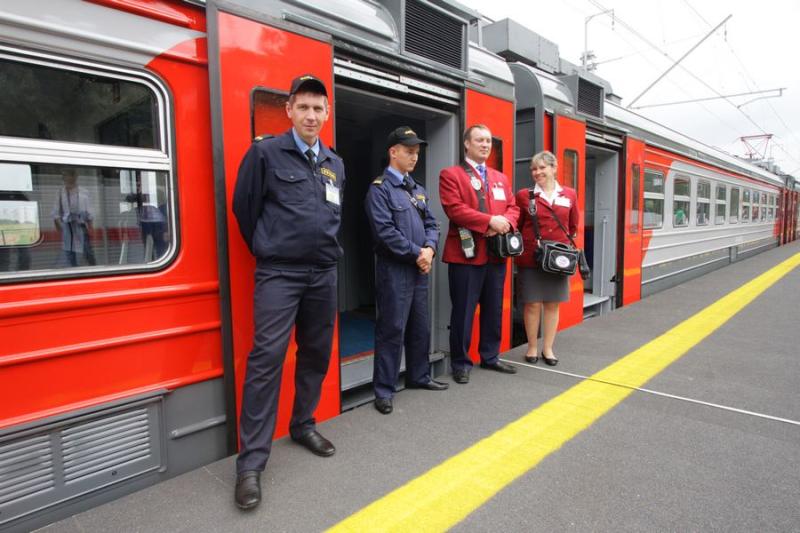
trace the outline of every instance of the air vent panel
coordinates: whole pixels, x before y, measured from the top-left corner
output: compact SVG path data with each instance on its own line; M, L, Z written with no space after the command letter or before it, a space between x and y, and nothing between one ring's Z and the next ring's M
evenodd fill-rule
M466 23L455 18L419 0L406 0L405 7L405 32L404 47L407 51L435 62L443 64L459 70L464 70Z
M601 86L590 82L582 78L578 78L577 111L586 115L603 118L603 108L604 92Z

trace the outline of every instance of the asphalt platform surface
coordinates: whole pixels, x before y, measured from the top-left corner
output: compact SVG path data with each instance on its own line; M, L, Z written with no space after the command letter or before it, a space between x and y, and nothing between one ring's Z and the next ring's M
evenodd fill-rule
M800 268L796 268L644 386L675 397L636 391L452 528L458 532L511 531L800 531L800 319ZM319 430L338 447L332 458L318 458L286 438L277 441L262 481L264 496L260 508L242 513L233 504L234 460L230 457L41 529L50 532L164 531L199 532L232 531L322 531L520 417L661 334L723 296L800 251L796 242L758 255L564 331L557 336L556 351L562 362L556 367L522 365L524 346L504 354L505 360L518 363L519 373L511 376L474 368L469 385L452 384L447 392L408 390L396 394L394 414L382 416L369 403L319 425Z

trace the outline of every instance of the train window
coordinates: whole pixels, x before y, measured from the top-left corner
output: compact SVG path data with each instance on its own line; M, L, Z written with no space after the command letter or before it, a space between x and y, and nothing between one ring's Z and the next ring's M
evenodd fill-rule
M769 195L770 202L770 206L768 216L768 220L772 222L775 218L777 202L777 197L774 195Z
M753 191L751 196L752 200L751 206L751 220L758 223L760 214L760 191Z
M727 196L727 186L724 184L717 184L716 187L715 210L715 224L724 224L726 218Z
M664 198L664 174L660 172L648 169L645 169L644 176L644 199L643 228L648 229L661 228L663 224Z
M690 197L691 183L689 177L677 175L674 179L673 186L673 227L683 227L688 226L690 219L690 205L691 201Z
M0 57L0 84L3 88L3 96L0 100L0 135L20 138L74 142L156 149L162 148L158 120L158 101L152 90L142 83L90 73L19 62Z
M166 98L155 82L135 74L113 74L43 61L31 64L1 56L0 61L0 83L7 89L0 100L0 151L6 160L0 162L0 278L62 277L91 272L121 272L162 267L175 247L173 184L168 146Z
M167 172L115 168L77 167L64 165L30 164L31 186L28 191L0 192L0 242L5 253L0 252L0 272L36 271L82 267L144 264L156 262L168 253L172 230L170 221Z
M630 231L633 234L638 233L639 229L639 221L641 186L641 172L640 165L636 164L632 164L631 171L631 178L632 182L631 193Z
M767 217L768 205L768 197L767 193L761 193L761 204L760 217L760 221L766 221Z
M709 181L705 180L698 180L697 185L696 208L696 225L706 225L709 223L710 215L710 195L711 185Z
M739 207L740 189L737 187L732 187L730 193L730 200L729 223L737 223L739 218Z
M288 101L288 94L267 89L261 88L256 88L252 94L251 133L253 137L261 135L277 135L287 130L291 127L291 123L287 116L285 109L286 102Z
M741 218L742 223L746 223L750 221L751 194L751 191L748 189L743 189L742 195Z
M578 170L578 154L576 151L569 149L565 149L563 155L563 167L561 179L561 184L568 187L575 189L577 195L578 191L577 183L578 184L577 176Z

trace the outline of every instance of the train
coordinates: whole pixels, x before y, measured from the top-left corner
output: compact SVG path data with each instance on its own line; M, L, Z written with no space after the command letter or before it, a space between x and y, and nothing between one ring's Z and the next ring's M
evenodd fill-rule
M560 183L576 188L582 215L578 238L592 266L592 277L570 279L570 301L563 304L560 327L565 328L798 237L798 180L721 152L626 109L607 81L559 57L558 46L511 19L493 21L452 0L53 0L47 3L7 0L0 8L0 326L0 529L33 529L237 452L237 416L252 331L253 261L229 209L239 161L255 136L284 132L290 125L284 111L291 79L312 72L331 89L331 117L320 136L344 158L348 178L343 201L338 297L339 313L330 368L316 417L324 421L370 398L374 312L373 254L362 202L371 181L385 163L384 138L397 125L409 125L429 142L414 175L428 189L436 218L447 222L438 199L438 171L461 160L461 133L468 124L484 123L494 135L491 165L512 177L515 190L533 185L528 168L531 155L546 148L558 156ZM439 262L431 277L431 359L438 373L447 371L449 301L445 266ZM514 265L508 261L501 349L512 349L522 333L512 291ZM292 394L295 344L291 341L284 367L277 436L286 435Z

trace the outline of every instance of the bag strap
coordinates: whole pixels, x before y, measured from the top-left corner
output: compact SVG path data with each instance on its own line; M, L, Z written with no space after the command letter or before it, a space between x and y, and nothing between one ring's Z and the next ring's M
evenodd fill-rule
M468 162L464 162L463 167L469 176L471 180L478 179L481 183L481 188L476 192L478 199L479 209L482 213L489 214L486 206L485 199L484 184L482 179L477 177L473 168Z
M552 208L549 203L545 202L545 206L550 210L553 215L553 217L556 221L561 230L563 231L571 243L574 248L578 248L570 234L567 231L555 212Z
M534 188L528 188L529 196L529 206L528 211L531 217L534 231L537 243L541 242L541 234L537 214L535 195Z

